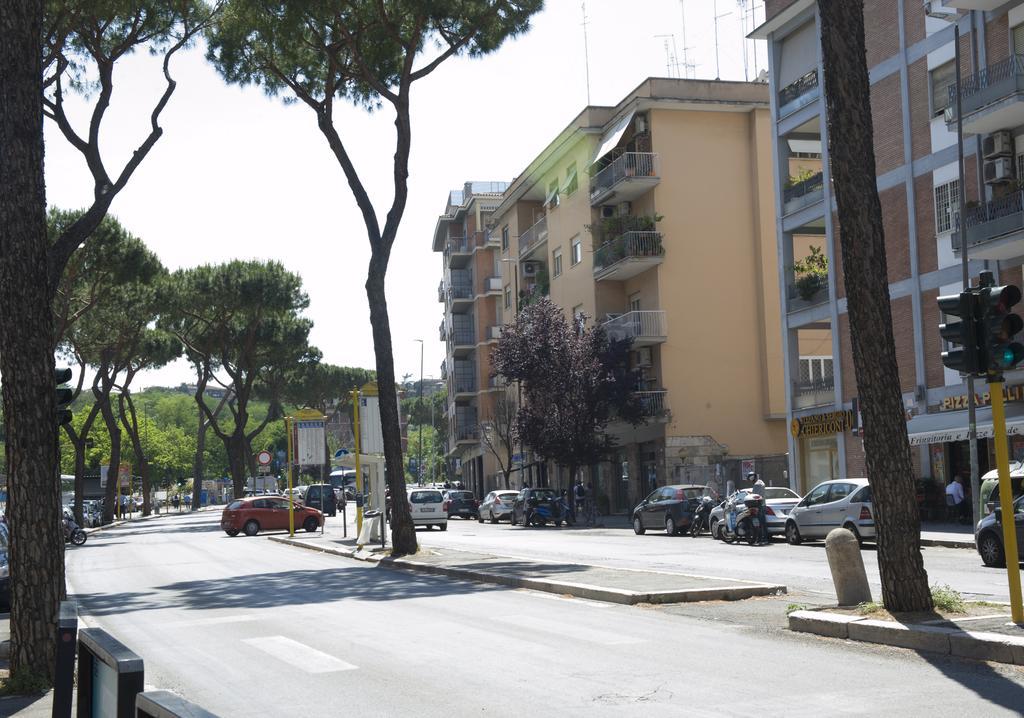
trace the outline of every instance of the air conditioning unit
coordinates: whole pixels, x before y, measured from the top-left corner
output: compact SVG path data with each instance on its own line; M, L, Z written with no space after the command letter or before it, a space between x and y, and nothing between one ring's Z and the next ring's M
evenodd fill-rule
M625 216L630 214L631 210L631 202L626 201L618 204L615 208L617 216Z
M984 182L987 184L998 184L1010 182L1014 179L1013 174L1013 164L1010 158L1005 157L989 161L984 163Z
M601 218L611 218L615 216L615 207L612 205L601 205Z
M652 353L650 347L644 347L636 350L636 366L642 368L648 368L652 366Z
M946 6L946 0L923 0L923 5L925 14L931 17L951 21L955 21L958 15L958 9Z
M646 130L646 117L643 115L637 115L634 119L634 132L637 134L643 134Z
M532 277L536 276L540 264L540 262L524 262L522 266L523 277Z
M984 138L983 143L983 155L985 159L991 159L999 157L1009 156L1013 154L1012 139L1009 131L1002 130L993 133Z

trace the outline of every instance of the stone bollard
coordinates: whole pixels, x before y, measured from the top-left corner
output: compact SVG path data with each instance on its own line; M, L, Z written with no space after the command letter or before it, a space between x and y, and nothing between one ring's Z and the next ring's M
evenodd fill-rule
M852 532L844 528L835 528L826 537L826 552L836 591L839 606L851 606L866 602L871 602L872 598L858 541Z

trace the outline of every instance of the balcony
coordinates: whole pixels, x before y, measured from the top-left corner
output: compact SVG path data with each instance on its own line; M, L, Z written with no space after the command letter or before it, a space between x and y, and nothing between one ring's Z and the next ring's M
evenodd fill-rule
M655 390L653 391L638 391L634 392L634 396L638 399L641 405L642 415L648 419L658 419L667 418L668 413L666 400L667 396L667 391L663 390Z
M992 11L1005 4L1005 0L944 0L943 4L947 7L962 10Z
M638 310L626 313L605 322L601 325L610 339L619 340L632 340L632 347L642 347L665 342L667 338L667 326L665 312L661 310Z
M545 215L540 218L536 223L519 236L519 254L520 258L524 258L535 248L546 241L548 235L547 216Z
M483 282L481 294L490 295L501 295L503 290L502 278L497 276L484 278Z
M448 289L448 295L452 310L454 312L466 311L473 302L473 288L471 284L465 284L461 283L451 285Z
M961 101L963 116L963 129L964 133L983 134L1024 124L1024 55L1012 55L961 80ZM950 102L946 112L946 124L954 124L956 120L956 85L948 87Z
M476 344L475 333L471 328L455 328L450 334L451 345L450 348L452 355L457 357L466 355L474 350Z
M445 342L447 338L445 322L443 320L439 327L439 339L441 342Z
M800 409L833 404L835 399L834 394L834 378L830 376L818 380L802 382L793 382L793 408Z
M600 246L594 253L594 277L596 281L623 281L661 264L664 257L664 250L661 233L656 231L628 231L618 237Z
M465 361L461 362L456 362L455 373L452 384L452 390L457 399L461 394L463 399L475 394L478 389L475 364L471 361Z
M783 193L783 216L792 214L811 205L823 201L823 172L817 172L784 188Z
M467 425L458 422L454 430L454 436L456 444L469 443L475 443L479 441L479 426L476 424Z
M598 163L591 167L592 176L590 182L590 201L592 206L603 204L631 201L646 193L660 182L658 154L649 152L625 152L598 171Z
M445 281L441 280L438 287L438 302L444 303L446 299L445 294L445 289L444 282Z
M453 268L461 268L469 264L474 247L473 238L461 237L453 237L448 240L444 250L444 258L446 266Z
M964 231L970 258L999 260L1012 258L1024 254L1024 189L974 207L968 208L965 212ZM952 244L955 255L960 256L962 245L959 231L952 234Z
M810 104L819 98L820 92L817 69L813 69L779 91L778 96L778 119L781 119Z
M485 341L490 342L499 340L503 329L502 325L493 325L486 328L486 337Z

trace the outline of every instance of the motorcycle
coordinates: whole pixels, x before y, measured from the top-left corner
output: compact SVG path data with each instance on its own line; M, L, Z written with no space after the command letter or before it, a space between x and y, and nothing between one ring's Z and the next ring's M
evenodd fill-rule
M700 535L706 527L710 530L710 516L716 502L709 496L704 496L694 510L689 529L689 533L691 537L696 537Z
M64 540L76 546L81 546L87 541L87 534L71 519L65 517L63 526L64 532Z
M761 514L760 506L762 499L759 494L749 494L740 505L734 500L728 501L725 507L725 517L720 530L720 536L728 544L744 540L751 545L756 544L761 536L761 522L764 518Z
M559 505L562 502L546 501L541 501L534 505L528 507L524 515L524 526L529 525L536 527L542 527L551 522L560 527L563 521L569 522L567 513L563 511Z

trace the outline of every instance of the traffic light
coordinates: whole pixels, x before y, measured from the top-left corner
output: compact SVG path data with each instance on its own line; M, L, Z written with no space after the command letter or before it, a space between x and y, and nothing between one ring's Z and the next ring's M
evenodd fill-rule
M1024 319L1009 310L1021 300L1021 290L1012 284L1003 286L984 286L979 290L980 316L978 335L979 345L983 352L982 369L995 372L1015 369L1024 359L1024 345L1013 341L1013 337L1024 328Z
M945 366L966 375L973 375L983 372L979 354L979 344L977 332L977 313L978 297L974 290L967 290L958 294L938 296L938 307L944 314L959 317L960 321L942 323L939 327L940 336L955 347L942 352L942 361Z
M74 395L73 389L63 386L71 381L72 375L71 368L56 368L54 374L56 387L56 424L59 426L70 423L72 419L72 413L69 407Z

